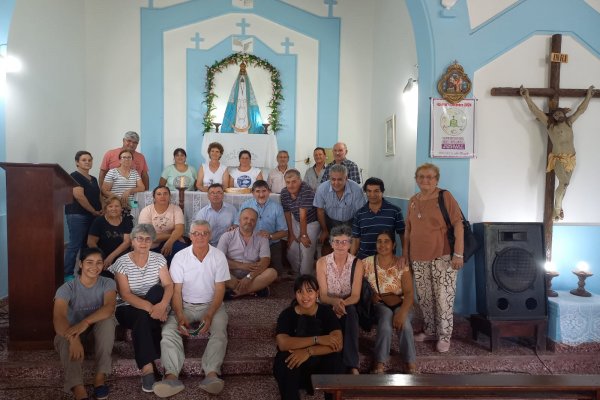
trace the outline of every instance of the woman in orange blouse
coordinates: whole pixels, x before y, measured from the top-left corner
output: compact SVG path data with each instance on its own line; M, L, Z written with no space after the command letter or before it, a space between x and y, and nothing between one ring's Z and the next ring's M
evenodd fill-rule
M375 306L377 324L375 344L375 365L372 373L385 374L385 362L389 359L393 330L397 330L401 357L405 365L405 373L416 373L416 353L411 322L411 311L413 303L413 293L412 276L409 268L402 258L395 256L395 233L388 231L383 231L377 237L376 246L377 254L364 259L365 275L373 290L373 302Z

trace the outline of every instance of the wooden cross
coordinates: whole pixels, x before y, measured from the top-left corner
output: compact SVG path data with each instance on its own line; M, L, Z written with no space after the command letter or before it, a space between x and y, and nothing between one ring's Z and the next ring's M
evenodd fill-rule
M587 93L587 89L560 89L560 66L561 62L566 62L569 57L565 54L561 54L561 50L562 34L553 34L551 43L550 62L549 88L528 88L530 97L548 97L549 101L548 107L550 114L559 107L559 101L560 97L585 97ZM546 174L545 190L544 213L543 221L544 227L544 231L545 253L547 262L551 260L553 220L552 216L554 205L555 177L554 171ZM491 96L520 96L520 88L496 87L491 90ZM547 157L552 151L552 144L548 137L547 148ZM592 97L600 97L600 91L596 90Z

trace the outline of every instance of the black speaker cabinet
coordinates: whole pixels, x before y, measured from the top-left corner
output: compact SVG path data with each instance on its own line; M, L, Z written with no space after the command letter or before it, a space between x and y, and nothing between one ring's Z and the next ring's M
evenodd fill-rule
M485 223L473 224L474 232L481 245L475 256L476 274L477 309L478 313L490 320L526 320L547 318L547 300L545 283L543 225L539 223Z

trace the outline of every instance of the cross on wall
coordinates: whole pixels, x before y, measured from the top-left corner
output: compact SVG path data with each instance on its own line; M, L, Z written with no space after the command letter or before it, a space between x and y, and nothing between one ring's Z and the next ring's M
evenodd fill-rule
M289 52L289 48L293 46L294 46L294 42L291 42L289 38L290 37L286 37L284 42L281 42L281 44L284 48L285 46L285 54L290 54Z
M248 23L247 23L245 18L242 18L241 21L242 22L236 23L236 27L237 26L241 28L241 35L246 35L246 28L252 26Z
M200 49L200 43L204 41L205 39L200 36L199 32L196 32L194 36L195 37L190 38L191 41L195 43L195 49Z

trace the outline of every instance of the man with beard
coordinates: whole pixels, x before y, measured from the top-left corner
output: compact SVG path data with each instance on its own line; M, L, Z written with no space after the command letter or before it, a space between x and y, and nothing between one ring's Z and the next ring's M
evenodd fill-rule
M562 208L562 201L571 178L576 162L572 125L579 116L584 113L593 94L594 86L590 86L587 91L586 97L573 114L569 116L566 114L571 110L567 108L558 108L547 114L542 111L532 102L527 89L521 86L520 93L525 100L530 110L541 123L545 125L550 139L552 143L552 152L548 156L548 163L546 172L550 172L554 170L559 182L555 192L555 198L553 214L552 216L554 220L561 220L565 217Z

